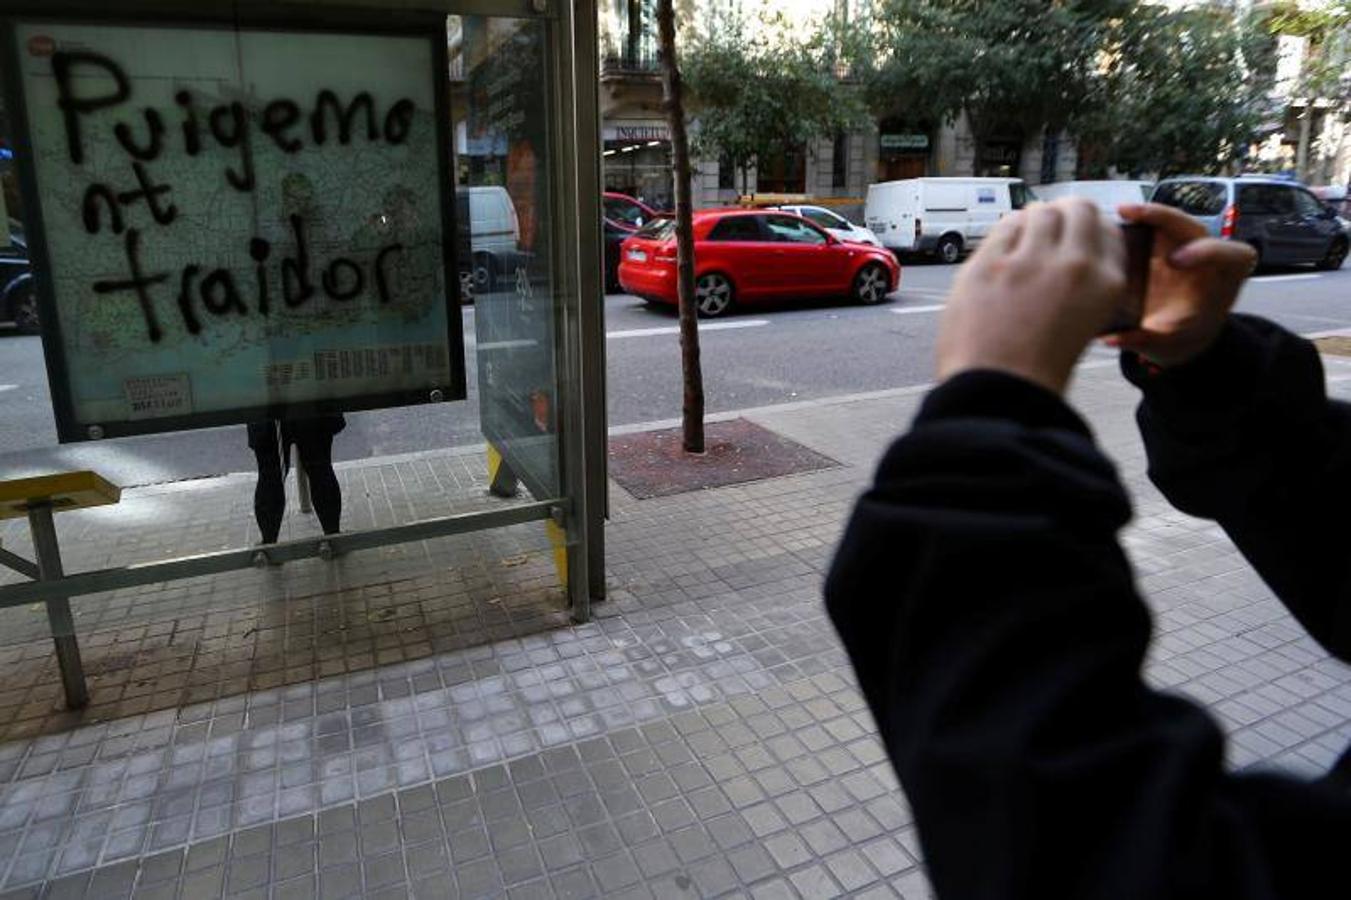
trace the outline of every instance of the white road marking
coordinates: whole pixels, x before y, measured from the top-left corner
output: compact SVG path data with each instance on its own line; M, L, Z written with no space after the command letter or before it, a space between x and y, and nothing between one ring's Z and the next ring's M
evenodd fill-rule
M0 392L3 392L11 390L17 389L18 385L12 384L0 384Z
M1286 282L1304 280L1321 279L1323 275L1315 273L1308 273L1304 274L1274 275L1259 276L1248 279L1253 283L1282 282Z
M895 314L909 314L933 312L945 309L945 304L939 304L937 305L925 305L912 307L896 308L891 308L889 311Z
M673 334L678 334L680 330L678 325L652 328L612 331L606 333L607 339L614 339ZM711 323L699 325L699 332L747 328L768 325L770 320L760 319L753 319Z

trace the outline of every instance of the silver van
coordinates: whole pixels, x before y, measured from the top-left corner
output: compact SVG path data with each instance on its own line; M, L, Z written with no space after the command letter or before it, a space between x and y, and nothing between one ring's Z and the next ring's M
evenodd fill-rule
M1321 269L1333 270L1341 267L1348 253L1348 237L1338 217L1303 185L1286 179L1264 176L1218 177L1200 176L1178 176L1161 180L1151 195L1152 201L1175 207L1196 218L1214 236L1249 243L1258 253L1260 265L1314 264Z

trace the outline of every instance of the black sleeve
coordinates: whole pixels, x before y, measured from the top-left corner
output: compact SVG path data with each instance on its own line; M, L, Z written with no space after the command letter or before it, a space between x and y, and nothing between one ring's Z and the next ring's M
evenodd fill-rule
M1131 354L1122 354L1123 371L1144 393L1137 417L1147 450L1150 478L1178 509L1216 521L1310 634L1332 654L1351 661L1351 552L1344 523L1351 508L1351 407L1327 399L1321 362L1312 344L1263 319L1235 314L1212 348L1191 364L1163 371L1150 370Z
M1055 395L1007 375L974 371L950 380L928 397L911 432L892 446L853 515L827 580L826 601L915 814L929 873L939 898L1265 898L1310 896L1343 878L1336 859L1351 837L1351 800L1329 788L1270 776L1236 777L1222 770L1222 733L1204 711L1186 701L1152 692L1139 677L1151 625L1114 534L1130 513L1112 465L1096 450L1086 426Z

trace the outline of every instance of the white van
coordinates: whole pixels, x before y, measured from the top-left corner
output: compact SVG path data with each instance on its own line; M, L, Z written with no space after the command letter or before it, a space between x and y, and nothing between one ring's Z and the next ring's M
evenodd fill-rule
M1094 202L1105 215L1114 220L1118 220L1117 206L1127 203L1139 203L1147 201L1153 188L1153 182L1132 180L1088 180L1059 182L1039 185L1035 188L1038 199L1050 201L1066 197L1082 197Z
M517 262L520 233L518 216L507 190L502 186L474 186L467 188L473 289L477 294L494 290L498 277L513 270Z
M865 223L887 248L900 253L918 252L935 254L946 263L956 262L964 251L976 245L999 219L1013 210L1020 209L1035 197L1020 178L924 177L869 185L865 207Z

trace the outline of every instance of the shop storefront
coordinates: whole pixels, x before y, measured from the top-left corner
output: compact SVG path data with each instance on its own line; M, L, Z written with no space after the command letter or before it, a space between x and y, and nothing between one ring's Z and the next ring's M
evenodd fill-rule
M925 131L893 123L884 123L878 137L878 180L883 181L921 177L927 174L932 143L929 134Z
M614 120L603 125L603 162L605 190L629 195L656 209L669 209L673 207L673 189L671 173L669 128L663 120Z
M1023 142L1022 138L1002 137L981 141L977 148L974 175L984 177L1014 177L1020 173Z

